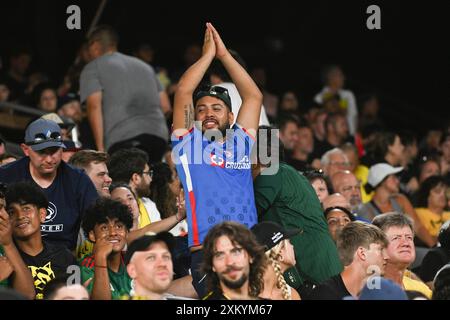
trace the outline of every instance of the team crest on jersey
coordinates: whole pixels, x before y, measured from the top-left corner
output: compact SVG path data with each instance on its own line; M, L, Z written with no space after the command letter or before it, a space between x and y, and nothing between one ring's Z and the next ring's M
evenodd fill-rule
M224 168L225 164L225 162L223 158L215 154L211 154L210 157L211 162L211 166L217 166L223 168Z
M50 201L47 209L47 213L46 215L45 222L43 223L47 223L51 221L56 217L57 213L57 208L54 203L51 202Z

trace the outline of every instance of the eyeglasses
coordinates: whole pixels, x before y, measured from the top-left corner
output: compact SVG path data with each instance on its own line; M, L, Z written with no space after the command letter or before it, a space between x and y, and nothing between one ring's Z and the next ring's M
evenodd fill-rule
M153 170L148 170L150 171L143 171L142 174L143 176L145 174L149 176L149 177L153 177Z
M40 133L36 134L33 141L30 141L24 143L27 145L34 145L39 144L50 141L58 142L62 142L62 138L60 133L58 132L53 132L48 136L44 135L46 134Z

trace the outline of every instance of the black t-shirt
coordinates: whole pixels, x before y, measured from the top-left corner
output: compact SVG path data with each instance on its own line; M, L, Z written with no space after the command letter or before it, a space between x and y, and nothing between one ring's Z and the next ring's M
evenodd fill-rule
M444 265L450 262L450 250L440 247L430 249L423 260L421 265L419 275L422 281L426 282L433 281L436 274Z
M37 300L43 298L42 294L45 287L50 281L57 277L69 276L67 267L71 265L78 265L76 259L68 249L60 245L43 242L44 249L36 256L31 256L23 252L19 249L20 254L25 264L27 265L31 272L33 277Z
M342 300L344 297L351 296L351 293L347 290L340 274L339 274L323 282L312 290L309 296L305 297L302 296L303 299L308 300Z
M41 226L42 237L49 242L54 242L66 246L70 251L75 249L82 217L87 207L93 203L98 197L95 187L89 177L81 170L73 167L61 161L57 173L56 177L53 182L48 188L42 189L46 195L49 201L49 205L45 221ZM8 184L23 181L30 181L34 182L29 170L29 158L26 157L0 168L0 181Z

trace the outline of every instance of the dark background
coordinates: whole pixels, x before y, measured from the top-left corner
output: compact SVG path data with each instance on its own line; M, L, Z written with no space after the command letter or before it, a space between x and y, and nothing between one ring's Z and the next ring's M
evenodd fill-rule
M264 2L248 1L152 1L108 0L100 20L100 24L110 24L117 29L121 38L120 50L128 54L139 42L149 42L156 50L156 64L173 70L182 65L181 57L185 47L192 43L201 43L206 21L212 21L221 34L226 45L239 51L249 66L265 66L269 76L268 88L274 93L281 94L290 88L298 93L302 105L307 106L313 95L321 89L320 74L321 67L332 62L342 65L347 78L347 87L357 95L375 90L380 96L382 109L381 114L391 129L409 128L421 135L428 129L444 126L449 120L450 84L448 80L450 53L448 49L450 21L450 11L445 1L414 2L410 1L277 1ZM1 0L0 5L0 53L5 67L9 50L13 46L26 44L33 52L32 69L45 71L58 82L73 61L99 5L100 0L74 1ZM71 30L66 29L66 8L71 4L78 4L81 9L82 30ZM381 30L370 30L366 29L367 6L375 3L381 7Z

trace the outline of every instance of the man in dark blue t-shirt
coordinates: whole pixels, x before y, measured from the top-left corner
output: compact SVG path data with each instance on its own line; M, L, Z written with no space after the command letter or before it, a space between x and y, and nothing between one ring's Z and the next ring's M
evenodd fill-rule
M82 216L86 208L98 198L95 187L87 175L81 170L72 167L61 161L63 144L59 125L52 121L39 118L28 126L25 133L25 143L20 145L26 157L0 168L0 182L9 183L24 181L33 181L43 190L49 201L45 222L41 224L42 235L46 241L59 243L71 250L75 249Z

